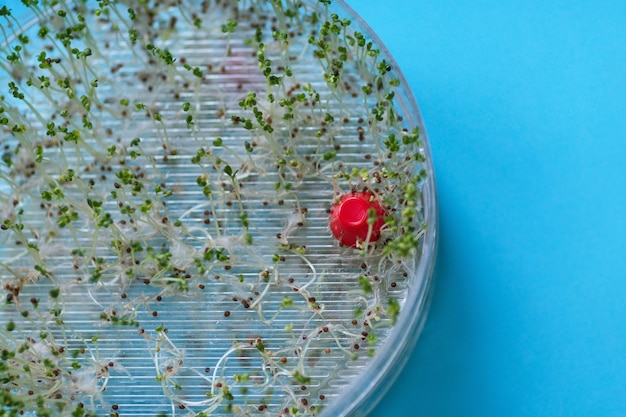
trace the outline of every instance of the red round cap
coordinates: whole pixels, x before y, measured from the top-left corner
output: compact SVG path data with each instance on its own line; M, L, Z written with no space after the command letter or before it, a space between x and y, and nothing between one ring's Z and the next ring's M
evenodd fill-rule
M330 214L330 228L333 235L342 245L356 247L359 241L364 241L367 239L369 230L368 219L369 210L374 209L376 216L369 239L370 243L376 241L380 236L380 231L384 223L384 219L385 211L379 202L372 193L366 192L358 192L344 195L333 207Z

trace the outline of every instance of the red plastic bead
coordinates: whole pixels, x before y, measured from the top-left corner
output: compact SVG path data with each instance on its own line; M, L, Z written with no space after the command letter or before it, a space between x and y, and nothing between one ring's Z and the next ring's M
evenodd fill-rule
M380 236L380 231L384 223L385 210L373 194L366 192L359 192L344 195L333 207L330 214L330 228L333 235L342 245L356 247L358 242L367 240L369 228L368 221L368 216L370 209L375 210L376 218L372 226L372 230L368 241L375 242Z

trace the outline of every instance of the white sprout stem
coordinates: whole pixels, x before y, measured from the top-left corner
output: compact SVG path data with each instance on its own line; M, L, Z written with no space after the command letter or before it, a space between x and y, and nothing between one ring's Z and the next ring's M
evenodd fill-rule
M318 276L318 275L317 271L315 267L308 258L299 253L296 252L296 255L302 259L312 272L312 276L310 280L305 284L299 288L300 291L304 291L317 280Z
M242 348L243 347L239 345L235 345L232 347L220 357L214 368L212 377L211 386L211 395L215 395L216 382L218 379L218 371L220 371L222 377L225 368L226 362L231 354ZM224 363L224 365L221 364Z
M254 308L261 303L263 299L268 292L270 288L276 281L278 277L278 273L276 268L273 271L273 280L269 280L265 286L265 287L261 293L257 298L249 307Z

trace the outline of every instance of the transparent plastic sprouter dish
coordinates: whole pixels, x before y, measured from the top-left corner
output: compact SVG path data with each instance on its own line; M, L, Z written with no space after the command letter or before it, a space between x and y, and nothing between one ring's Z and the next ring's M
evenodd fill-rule
M381 394L419 333L434 260L436 221L436 201L430 155L418 109L396 65L374 35L343 3L319 1L189 1L59 2L30 5L33 20L27 25L0 6L0 141L0 280L3 293L0 303L0 409L9 415L100 416L347 416L366 412ZM340 245L329 228L330 209L348 193L369 193L384 207L384 225L374 209L366 221L376 227L376 240L361 234L354 247Z

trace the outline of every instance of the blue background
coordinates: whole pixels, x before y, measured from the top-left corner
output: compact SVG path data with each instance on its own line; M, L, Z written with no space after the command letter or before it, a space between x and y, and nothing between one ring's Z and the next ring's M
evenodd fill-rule
M420 105L430 137L440 197L440 248L430 315L422 335L403 372L373 412L372 417L626 416L626 93L626 1L528 0L427 1L423 0L351 0L351 4L376 31L398 61Z
M431 141L440 201L440 250L429 319L404 371L371 417L626 416L626 1L481 0L477 1L353 0L349 3L375 30L394 55L411 86L422 111Z

